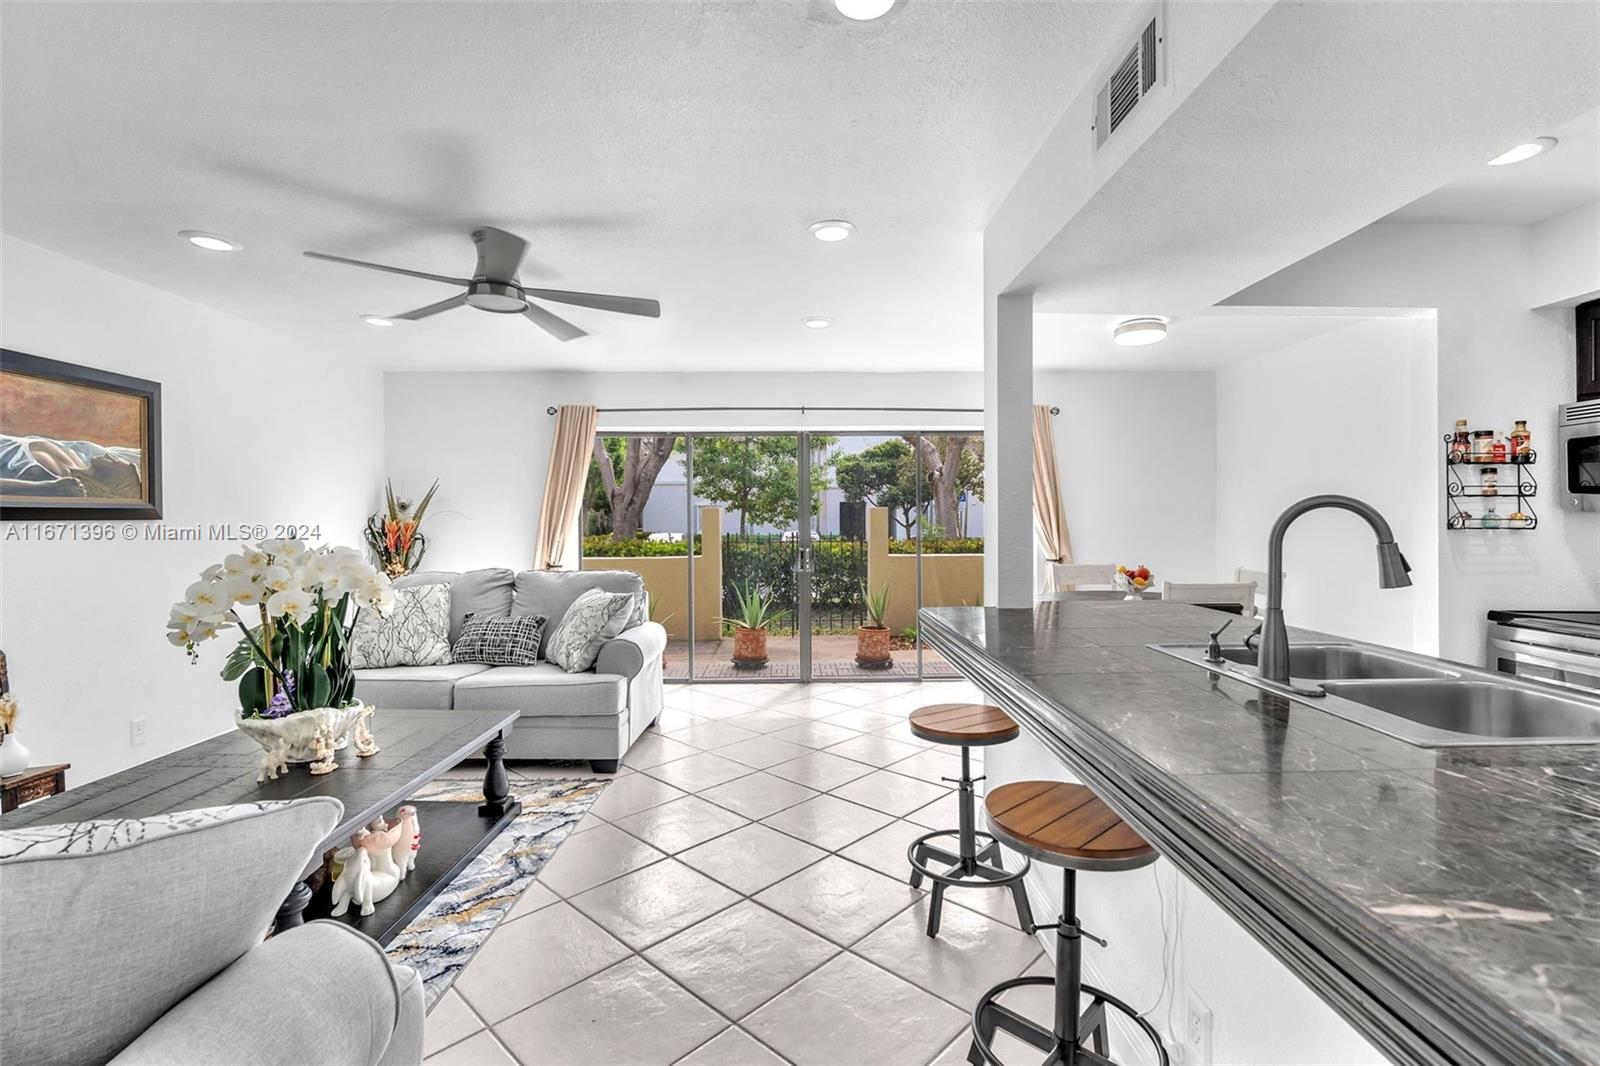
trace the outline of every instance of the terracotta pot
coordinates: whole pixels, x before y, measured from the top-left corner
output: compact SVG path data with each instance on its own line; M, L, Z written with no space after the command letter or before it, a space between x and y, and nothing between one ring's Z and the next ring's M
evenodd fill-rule
M736 667L750 669L765 667L768 661L766 640L768 632L766 628L753 629L735 626L733 662Z
M891 630L885 626L860 626L857 635L857 650L854 662L860 667L870 669L886 669L892 665L891 646Z

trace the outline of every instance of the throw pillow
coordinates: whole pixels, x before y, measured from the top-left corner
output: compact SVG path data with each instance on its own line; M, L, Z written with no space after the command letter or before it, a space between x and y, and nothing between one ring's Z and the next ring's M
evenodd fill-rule
M540 616L488 617L479 619L470 613L465 619L461 635L452 649L452 661L456 663L473 663L504 666L531 666L537 663L546 617Z
M627 626L637 605L637 598L631 593L609 593L599 589L591 589L581 594L571 605L551 635L546 648L546 658L570 673L586 671L592 667L603 644L619 635Z
M383 616L372 610L363 610L358 614L351 636L351 663L357 669L403 666L426 666L450 662L449 624L450 620L450 588L448 584L433 584L394 589L396 603Z

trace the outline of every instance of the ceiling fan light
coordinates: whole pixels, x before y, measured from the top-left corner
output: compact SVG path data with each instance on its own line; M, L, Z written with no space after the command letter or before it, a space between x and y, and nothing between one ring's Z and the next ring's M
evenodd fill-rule
M826 243L834 243L844 241L854 234L856 227L850 221L835 219L816 221L808 227L810 233L816 240Z
M391 327L396 324L393 320L382 316L374 315L361 315L360 317L363 322L370 326L379 327Z
M807 316L801 320L803 325L809 329L818 330L825 329L831 326L833 322L831 318L824 316Z
M179 235L195 246L207 251L222 252L230 252L240 250L243 246L236 241L220 235L203 231L193 230L181 230Z
M883 17L897 6L902 0L833 0L835 7L842 16L853 21L871 21Z
M1543 136L1517 146L1488 161L1489 166L1504 166L1522 162L1555 148L1559 142L1555 137Z
M1147 346L1158 343L1167 338L1167 323L1165 319L1154 317L1143 317L1125 320L1113 328L1113 339L1116 344L1129 347Z

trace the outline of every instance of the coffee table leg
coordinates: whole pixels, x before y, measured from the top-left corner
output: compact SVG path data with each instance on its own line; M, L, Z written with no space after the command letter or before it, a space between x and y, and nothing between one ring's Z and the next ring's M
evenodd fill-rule
M481 815L498 818L504 815L510 808L509 780L504 764L504 740L502 735L496 735L485 747L484 752L487 765L484 781L484 791L485 803L478 808Z
M306 882L302 881L296 884L279 908L274 923L274 934L280 934L304 924L303 913L312 899L312 890Z

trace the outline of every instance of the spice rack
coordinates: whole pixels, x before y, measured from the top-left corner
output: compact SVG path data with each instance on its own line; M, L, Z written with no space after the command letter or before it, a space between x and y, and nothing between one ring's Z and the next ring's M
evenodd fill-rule
M1451 454L1452 434L1443 437L1447 495L1445 503L1446 527L1451 530L1519 531L1537 528L1538 517L1529 500L1538 494L1538 485L1531 468L1537 462L1537 453L1531 450L1526 456L1498 459L1458 457ZM1480 477L1469 483L1463 475L1463 469L1493 467L1508 471L1512 483L1501 483L1493 491L1485 492ZM1486 522L1484 512L1474 513L1467 508L1467 500L1491 500L1512 505L1508 512L1498 513ZM1512 514L1524 515L1524 519L1512 521Z

